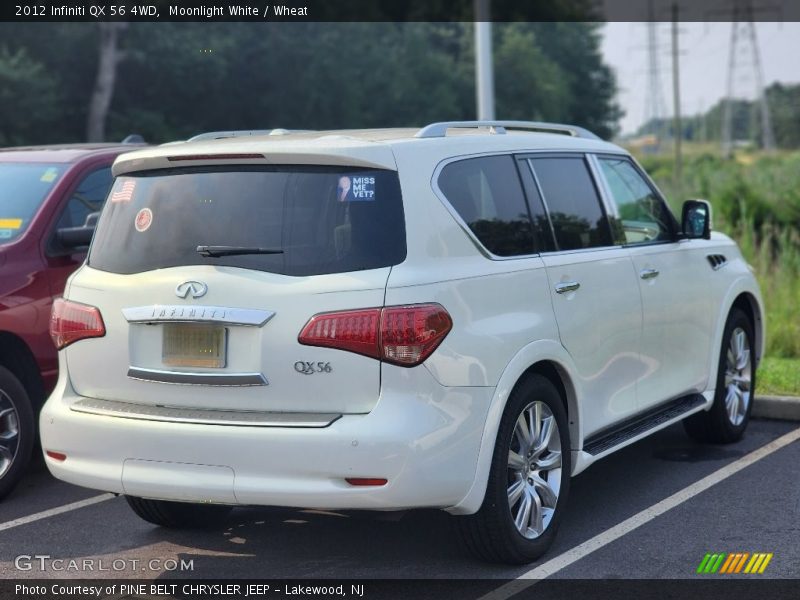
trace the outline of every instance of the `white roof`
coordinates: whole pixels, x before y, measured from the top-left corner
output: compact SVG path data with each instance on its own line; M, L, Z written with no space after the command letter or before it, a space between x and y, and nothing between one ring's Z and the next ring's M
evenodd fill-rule
M219 164L311 164L344 165L396 169L395 153L420 152L431 158L438 156L443 158L489 152L564 151L626 152L615 145L598 139L553 133L509 130L504 134L491 133L487 128L450 129L446 137L415 137L420 130L415 128L395 128L327 131L293 132L277 135L252 135L166 144L123 155L115 162L114 175L120 175L126 172L214 163Z

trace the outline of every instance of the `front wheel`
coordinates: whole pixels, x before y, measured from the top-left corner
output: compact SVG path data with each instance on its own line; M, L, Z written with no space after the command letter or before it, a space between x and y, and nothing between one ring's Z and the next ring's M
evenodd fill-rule
M458 518L458 524L467 547L480 558L493 562L524 564L534 561L546 552L554 540L567 497L570 480L570 448L566 414L561 396L551 381L540 375L533 375L524 381L512 392L499 427L486 493L482 506L476 514Z
M147 499L129 496L125 496L126 500L133 511L141 518L153 524L168 528L207 528L221 523L231 511L231 507L222 505L200 504Z
M711 409L691 416L684 420L684 426L690 437L700 442L729 443L738 441L742 436L748 424L752 408L753 394L755 387L756 375L754 335L752 323L746 314L738 308L734 308L729 316L724 329L717 374L715 397Z

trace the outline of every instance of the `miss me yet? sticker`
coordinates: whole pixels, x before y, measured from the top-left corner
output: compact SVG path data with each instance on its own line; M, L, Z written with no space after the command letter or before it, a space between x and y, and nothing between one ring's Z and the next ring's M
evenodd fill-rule
M337 191L337 196L340 202L359 201L371 201L375 200L375 176L342 176L339 180Z

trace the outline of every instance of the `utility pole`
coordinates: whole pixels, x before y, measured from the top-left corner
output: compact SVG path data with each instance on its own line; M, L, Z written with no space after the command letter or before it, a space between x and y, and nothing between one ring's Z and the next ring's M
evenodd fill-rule
M674 137L675 169L674 173L676 189L681 191L682 173L682 156L681 152L682 128L680 102L679 54L678 6L677 3L672 3L672 61L673 83L673 93L674 115L673 121Z
M474 0L475 28L476 91L478 115L478 120L495 120L494 87L492 45L492 33L491 28L489 0Z

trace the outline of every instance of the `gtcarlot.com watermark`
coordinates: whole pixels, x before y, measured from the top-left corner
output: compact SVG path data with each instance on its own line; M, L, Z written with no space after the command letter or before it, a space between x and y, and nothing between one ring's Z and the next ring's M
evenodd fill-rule
M55 558L50 555L38 554L34 555L19 555L14 558L14 567L20 571L83 572L121 572L138 571L161 572L185 572L194 570L193 560L163 559L156 558L145 560L132 558L126 559L83 558L79 559L69 558Z

